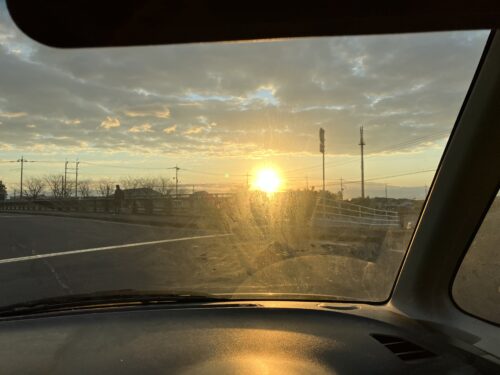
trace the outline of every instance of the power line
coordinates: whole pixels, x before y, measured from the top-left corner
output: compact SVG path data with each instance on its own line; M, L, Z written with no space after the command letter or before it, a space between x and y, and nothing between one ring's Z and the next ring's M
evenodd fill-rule
M232 174L222 173L208 172L196 170L194 170L190 168L179 168L182 170L189 173L205 175L211 176L224 177L243 177L252 176L248 173L244 174Z
M157 170L172 169L174 168L154 167L133 166L127 165L128 166L122 165L105 164L98 162L90 162L86 161L84 162L79 162L81 163L91 165L95 167L117 168L127 169L144 170Z
M384 176L376 177L368 179L365 179L365 183L367 181L376 181L393 178L406 176L424 173L434 172L437 170L435 169L428 169L426 170L422 170L409 172L398 174ZM344 184L350 184L359 183L362 181L358 180L344 180ZM331 183L333 184L328 184L328 186L334 185L338 185L335 183Z
M410 172L406 173L399 174L386 176L373 178L367 179L364 181L377 181L381 179L388 178L386 179L400 177L405 176L418 174L425 173L434 172L437 170L435 169L426 169L428 170L423 170Z
M186 172L196 174L206 175L211 176L215 176L220 177L225 175L221 173L206 172L202 171L191 170L193 169L179 168Z
M365 156L365 160L371 158L375 157L379 157L381 152L397 151L408 147L412 145L421 143L427 140L431 139L436 136L441 135L449 134L451 132L448 130L441 130L427 135L409 139L405 141L397 143L373 150L371 153ZM341 162L337 162L333 160L324 164L331 167L337 167L356 162L358 160L356 156L352 154L351 157L354 159ZM295 172L298 171L321 168L321 165L316 164L307 167L303 167L286 170L283 173Z

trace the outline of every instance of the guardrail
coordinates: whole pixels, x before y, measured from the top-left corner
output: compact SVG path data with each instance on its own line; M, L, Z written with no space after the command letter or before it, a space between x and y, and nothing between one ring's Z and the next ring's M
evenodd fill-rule
M386 210L376 209L364 206L358 205L343 201L333 200L319 196L317 200L315 209L312 218L312 222L314 226L365 226L388 227L397 227L402 226L398 212Z

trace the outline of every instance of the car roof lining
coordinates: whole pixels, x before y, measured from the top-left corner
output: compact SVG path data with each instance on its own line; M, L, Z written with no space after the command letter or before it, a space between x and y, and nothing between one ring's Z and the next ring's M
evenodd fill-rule
M390 1L366 2L349 2L334 0L309 3L259 0L248 2L193 0L189 1L135 0L106 1L96 0L54 0L50 1L28 0L7 0L7 5L12 18L19 28L36 41L50 46L65 48L100 47L229 41L297 37L394 33L478 29L491 29L500 26L500 4L496 2L482 2L439 0L407 1L402 4Z

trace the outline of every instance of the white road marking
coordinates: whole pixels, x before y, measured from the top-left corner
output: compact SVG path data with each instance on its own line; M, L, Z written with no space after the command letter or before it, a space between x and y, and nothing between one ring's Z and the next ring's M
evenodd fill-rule
M101 247L76 250L54 253L37 254L35 255L21 257L4 259L0 259L0 264L20 262L55 257L78 254L112 250L137 247L151 245L166 243L186 241L199 239L203 239L232 236L234 234L214 234L212 235L194 236L171 239L167 239L154 241L134 243Z

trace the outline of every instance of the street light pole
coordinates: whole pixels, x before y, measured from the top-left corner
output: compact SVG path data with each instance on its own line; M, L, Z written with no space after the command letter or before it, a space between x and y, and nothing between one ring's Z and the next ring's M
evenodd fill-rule
M366 145L364 141L363 132L363 126L361 126L360 129L360 141L359 145L361 149L361 196L363 200L365 197L365 190L364 171L364 146Z
M322 154L322 185L323 195L325 192L325 130L321 127L319 131L320 145L320 151Z

